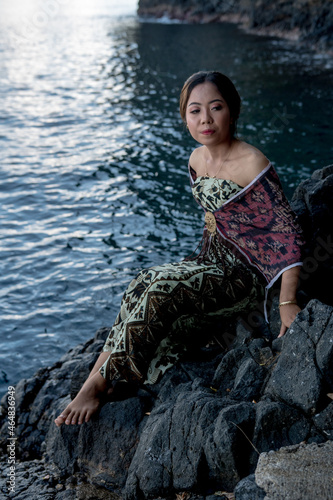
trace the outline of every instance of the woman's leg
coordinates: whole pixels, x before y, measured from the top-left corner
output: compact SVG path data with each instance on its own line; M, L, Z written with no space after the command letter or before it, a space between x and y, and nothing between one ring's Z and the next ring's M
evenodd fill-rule
M67 425L76 423L81 424L89 421L91 416L96 412L99 406L101 393L102 394L107 391L107 386L106 381L99 372L99 370L109 356L110 352L102 352L99 357L84 384L79 392L73 400L59 416L55 420L55 425L60 426L64 423Z
M199 265L194 262L183 262L152 267L141 272L128 288L124 296L120 312L116 321L105 344L104 350L108 350L110 355L99 371L108 382L116 381L121 378L131 382L143 383L146 377L148 368L161 341L169 336L173 323L181 316L185 315L230 316L239 311L244 310L253 300L256 294L254 283L254 276L244 265L227 268L217 265ZM183 338L185 343L190 340Z
M76 397L56 420L56 425L87 422L99 406L99 397L111 384L119 379L143 383L149 365L160 343L168 334L172 323L183 314L191 315L195 314L222 315L229 316L238 311L242 310L252 303L257 294L254 276L244 266L234 268L227 272L222 267L199 265L192 263L178 263L159 266L142 271L131 283L124 295L118 316L106 342L103 350L87 380Z
M193 264L186 266L179 264L174 265L170 264L141 271L137 277L130 283L123 297L119 314L105 344L104 348L82 388L73 400L55 420L57 426L87 422L99 406L101 393L112 390L111 382L117 378L123 378L142 382L145 374L140 372L147 366L158 346L161 339L167 335L169 326L177 312L176 301L170 296L173 289L182 282L194 277L198 271ZM121 375L118 368L126 372L125 376ZM147 325L147 313L150 318Z
M128 317L130 313L126 300L128 291L136 285L137 281L135 278L130 284L122 299L121 307L113 328L109 334L108 339L109 344L106 342L103 350L96 362L88 377L77 395L60 415L55 419L55 423L58 427L65 423L66 425L75 424L81 424L89 421L91 416L97 411L100 403L100 398L103 393L112 393L112 384L107 384L105 375L101 369L108 359L112 350L111 339L114 337L121 341L122 333L120 326L124 323L123 317ZM118 331L115 333L115 325L118 325Z

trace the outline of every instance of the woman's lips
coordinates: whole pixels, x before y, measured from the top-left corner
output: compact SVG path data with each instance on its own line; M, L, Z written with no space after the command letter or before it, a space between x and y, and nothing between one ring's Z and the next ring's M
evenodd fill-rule
M206 135L212 135L215 131L212 129L207 129L201 132L203 133L201 134Z

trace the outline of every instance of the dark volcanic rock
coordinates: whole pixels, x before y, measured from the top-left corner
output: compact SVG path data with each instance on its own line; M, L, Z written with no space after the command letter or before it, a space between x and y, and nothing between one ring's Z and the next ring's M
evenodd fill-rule
M323 391L329 392L333 387L332 371L333 353L332 345L333 333L333 324L332 307L324 305L318 301L313 300L308 304L307 308L299 313L293 324L285 336L282 351L266 387L265 393L278 401L282 401L309 414L313 414L323 405Z
M245 478L240 481L237 485L234 492L235 494L235 500L264 500L266 495L265 491L256 484L255 479L255 474L251 474Z
M328 288L328 284L333 282L333 234L332 230L333 210L333 164L320 170L316 170L309 179L302 182L296 189L292 199L292 206L302 227L307 243L304 255L304 265L301 274L301 289L307 294L309 298L316 298L333 306L333 292Z
M118 490L124 486L130 464L139 438L140 424L144 419L145 409L145 398L137 397L118 402L111 402L103 406L98 415L92 418L90 422L81 426L63 426L59 429L51 425L46 440L46 457L53 461L58 468L68 474L73 473L77 470L83 471L95 485L106 487L111 490Z
M213 357L206 365L201 361L187 359L175 366L154 386L145 386L127 399L105 402L98 414L87 424L57 428L52 421L70 400L68 395L71 389L70 374L76 374L75 366L82 366L85 360L92 362L93 343L78 348L62 358L62 362L17 385L17 406L20 410L18 447L23 458L42 458L57 468L57 473L63 485L71 477L78 475L98 489L107 491L116 497L129 499L167 497L175 492L192 491L205 497L219 490L232 491L241 479L253 473L260 453L309 440L320 444L333 436L332 412L333 404L327 394L333 393L332 368L332 307L313 300L299 315L283 339L280 353L275 355L262 339L247 339L247 345L216 355L216 347L212 346ZM245 482L244 491L256 487ZM6 421L4 417L2 431L6 431ZM225 390L224 376L226 380L229 391ZM208 382L214 380L215 388ZM207 347L203 355L207 357Z

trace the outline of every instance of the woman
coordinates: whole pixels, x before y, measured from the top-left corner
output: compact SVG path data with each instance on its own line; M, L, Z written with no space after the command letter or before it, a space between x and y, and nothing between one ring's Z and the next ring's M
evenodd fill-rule
M228 317L244 312L250 312L264 296L265 290L281 276L280 306L281 324L280 337L284 334L300 310L296 300L300 261L301 236L272 165L259 150L235 137L236 125L240 110L240 97L232 82L219 72L200 72L191 76L184 84L180 98L180 113L191 135L201 145L191 153L189 164L190 179L193 195L205 212L205 225L201 251L198 255L182 262L153 267L142 271L130 284L124 295L119 314L94 367L79 393L55 421L57 426L87 422L98 408L101 395L112 390L118 380L144 382L146 378L152 384L163 371L160 353L177 342L186 342L186 325L191 335L191 325L208 322L214 317Z

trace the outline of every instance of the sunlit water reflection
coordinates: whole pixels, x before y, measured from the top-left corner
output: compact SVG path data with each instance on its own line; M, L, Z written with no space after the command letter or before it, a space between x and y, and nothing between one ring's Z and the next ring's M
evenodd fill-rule
M178 114L178 96L184 78L201 68L217 68L229 75L236 83L244 99L239 131L244 138L263 150L276 165L289 197L297 184L314 170L329 163L332 151L331 113L332 105L332 71L329 59L296 49L281 41L250 36L231 25L194 26L141 23L132 14L134 2L123 2L122 11L116 10L116 2L84 2L57 1L58 11L42 16L42 2L25 2L25 10L15 11L19 0L0 3L4 16L1 21L0 60L2 103L0 114L1 204L0 333L2 389L43 366L50 365L71 347L90 338L99 327L113 323L125 285L140 268L181 259L195 249L202 227L202 217L191 196L187 176L187 159L194 145L181 124Z

